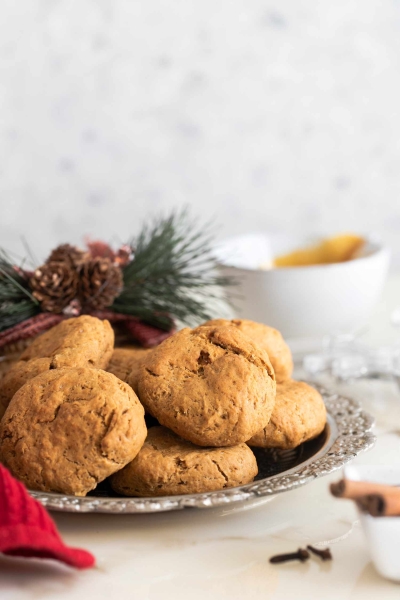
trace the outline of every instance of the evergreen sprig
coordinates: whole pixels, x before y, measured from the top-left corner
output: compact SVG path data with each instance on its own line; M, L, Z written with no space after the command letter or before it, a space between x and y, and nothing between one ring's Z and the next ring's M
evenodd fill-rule
M5 252L0 249L0 332L11 327L24 320L31 317L40 312L40 307L29 291L26 279L16 270Z
M221 298L220 289L232 283L230 279L215 274L216 263L212 253L212 241L213 237L210 224L199 225L190 218L185 210L157 220L150 225L144 227L136 239L131 244L135 259L124 268L124 289L111 308L117 312L136 316L151 324L167 329L171 327L171 317L175 317L190 326L212 317L209 307L211 299Z
M186 210L159 219L143 227L137 238L130 242L134 258L123 270L124 287L122 292L109 309L116 312L134 316L166 330L170 330L174 317L188 325L193 325L212 317L210 309L213 299L222 300L221 288L233 283L230 279L218 276L215 272L216 263L212 251L212 227L206 223L202 226L190 219ZM41 307L29 290L28 279L23 272L15 267L5 252L0 249L0 332L9 328L41 312Z

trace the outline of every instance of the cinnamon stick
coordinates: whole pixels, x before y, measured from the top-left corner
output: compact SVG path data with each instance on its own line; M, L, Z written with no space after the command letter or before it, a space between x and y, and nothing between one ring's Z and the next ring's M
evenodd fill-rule
M345 479L341 479L341 480L330 485L330 491L335 497L355 500L370 495L381 495L386 497L387 494L396 493L400 496L400 489L399 487L387 485L364 481L356 481Z
M358 499L357 503L361 510L368 513L372 516L376 517L395 516L400 516L400 491L393 487L393 492L384 494L370 494Z

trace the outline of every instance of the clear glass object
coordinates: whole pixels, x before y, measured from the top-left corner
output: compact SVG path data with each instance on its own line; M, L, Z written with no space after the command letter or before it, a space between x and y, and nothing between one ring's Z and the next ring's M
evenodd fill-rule
M400 387L400 306L391 315L391 325L398 330L398 338L393 344L374 347L362 342L362 336L366 330L355 333L332 335L325 337L322 350L320 353L306 355L303 361L303 367L309 377L314 379L321 375L329 375L338 382L347 382L361 378L380 379L394 379Z

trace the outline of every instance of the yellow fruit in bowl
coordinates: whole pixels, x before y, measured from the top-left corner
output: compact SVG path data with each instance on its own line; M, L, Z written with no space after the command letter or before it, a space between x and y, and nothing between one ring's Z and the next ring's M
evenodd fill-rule
M324 239L318 244L291 252L274 258L273 263L273 267L285 267L306 266L344 262L356 258L359 252L365 244L365 239L359 236L352 234L343 234Z

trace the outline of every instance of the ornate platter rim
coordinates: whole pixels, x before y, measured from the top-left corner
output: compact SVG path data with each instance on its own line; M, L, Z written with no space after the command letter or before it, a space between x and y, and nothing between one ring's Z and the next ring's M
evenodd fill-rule
M243 502L273 495L294 489L322 476L326 475L342 467L361 452L370 449L377 439L371 431L374 424L374 418L362 409L359 401L328 390L312 382L322 395L326 405L328 416L328 434L325 442L312 457L296 466L273 476L258 480L243 486L208 493L146 498L135 498L121 497L109 498L91 496L80 497L51 493L30 491L30 494L48 509L62 512L126 514L162 512L187 508L207 508L218 507L236 502Z

